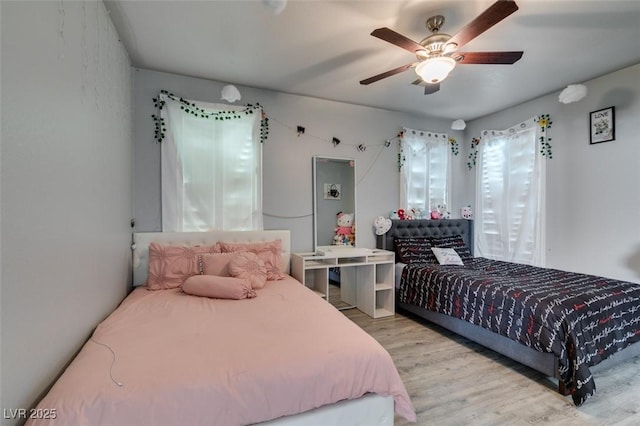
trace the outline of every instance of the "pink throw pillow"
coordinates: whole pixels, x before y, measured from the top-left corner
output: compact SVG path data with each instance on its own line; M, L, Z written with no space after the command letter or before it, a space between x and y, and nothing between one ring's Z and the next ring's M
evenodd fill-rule
M267 280L267 270L264 263L260 257L254 253L250 252L236 252L229 263L229 271L232 277L244 279L251 287L253 289L260 289L264 287Z
M235 299L237 300L256 297L256 293L245 280L238 278L209 275L195 275L186 279L181 289L186 293L197 296L225 299Z
M211 246L177 246L165 245L151 242L149 246L149 267L147 283L148 290L156 290L176 288L181 286L187 278L193 275L199 274L197 254L221 252L218 244Z
M199 273L202 275L231 276L228 265L235 253L217 253L215 254L204 254L198 255L199 267Z
M274 241L251 243L241 243L219 242L222 253L245 251L255 253L261 258L265 265L267 270L267 280L278 280L286 278L281 269L282 258L281 257L282 244L280 239Z

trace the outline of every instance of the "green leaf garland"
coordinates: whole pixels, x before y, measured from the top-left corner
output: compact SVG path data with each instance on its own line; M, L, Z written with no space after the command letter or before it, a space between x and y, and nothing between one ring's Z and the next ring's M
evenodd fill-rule
M235 111L229 111L211 112L199 107L196 103L192 103L165 90L161 90L161 95L165 95L167 98L180 103L180 109L186 113L202 119L227 120L242 118L243 115L253 114L259 111L261 115L261 121L260 140L262 144L267 139L269 131L269 122L268 118L264 112L263 108L258 102L256 105L248 104L243 110ZM159 96L153 99L157 114L152 114L155 126L154 138L156 142L160 143L164 140L166 129L165 123L160 113L166 102Z
M468 159L467 165L469 170L471 170L476 164L477 156L478 152L477 147L478 146L480 142L480 138L472 138L471 143L471 150Z
M456 139L452 137L450 137L449 136L448 141L451 146L452 153L457 156L459 153L459 147L458 143Z
M402 130L398 135L399 146L398 159L398 170L401 171L403 166L406 159L402 144L401 142L404 135L404 133Z
M540 127L541 132L541 136L539 137L540 147L540 153L544 156L550 159L552 158L552 147L550 142L552 139L547 136L547 129L551 128L552 122L550 119L549 114L540 114L535 120Z

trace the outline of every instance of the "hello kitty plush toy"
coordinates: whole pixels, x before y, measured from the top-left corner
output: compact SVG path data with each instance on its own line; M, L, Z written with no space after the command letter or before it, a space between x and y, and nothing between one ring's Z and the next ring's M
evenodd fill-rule
M353 227L354 223L354 218L353 214L340 212L337 215L337 226L335 229L336 234L334 238L334 245L352 245L352 241L354 240Z

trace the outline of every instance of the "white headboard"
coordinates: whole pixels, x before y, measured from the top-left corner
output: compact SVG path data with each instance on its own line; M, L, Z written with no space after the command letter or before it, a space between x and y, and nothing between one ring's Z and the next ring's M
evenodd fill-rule
M148 268L148 246L152 242L170 245L212 245L219 241L232 242L264 242L278 239L282 240L282 269L287 275L290 271L291 246L289 230L267 230L263 231L225 231L203 232L145 232L133 234L133 286L143 285L147 282Z

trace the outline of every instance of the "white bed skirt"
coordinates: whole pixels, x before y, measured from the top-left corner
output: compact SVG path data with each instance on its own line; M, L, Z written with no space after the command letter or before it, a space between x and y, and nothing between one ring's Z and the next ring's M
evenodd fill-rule
M382 426L393 426L394 422L394 402L391 396L384 397L376 394L367 394L362 397L354 400L348 400L325 406L296 415L288 416L266 422L259 423L260 426L342 426L353 425Z

